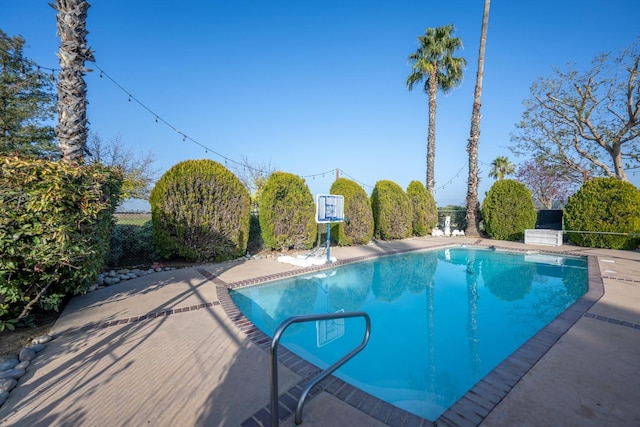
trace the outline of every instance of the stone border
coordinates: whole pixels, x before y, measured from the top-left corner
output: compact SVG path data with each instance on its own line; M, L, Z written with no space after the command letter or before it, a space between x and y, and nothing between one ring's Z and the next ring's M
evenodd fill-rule
M572 251L535 250L501 247L478 240L468 246L491 248L514 252L537 253L583 257L587 257L588 273L588 289L586 293L510 355L477 383L463 396L450 407L434 422L428 420L394 406L363 391L333 376L329 377L315 387L308 396L309 401L321 391L327 392L368 415L391 426L433 426L440 425L463 426L478 426L525 375L582 316L588 317L588 311L604 294L604 287L597 256L580 254ZM256 327L239 310L230 297L229 290L322 270L379 257L411 252L462 246L459 244L444 244L426 248L414 248L406 250L391 250L383 253L345 259L326 265L308 267L278 274L263 276L231 283L226 283L209 272L207 278L215 282L218 299L229 319L257 345L265 352L269 352L271 339ZM278 361L303 378L295 386L280 395L279 412L281 421L286 419L294 413L297 400L310 377L321 370L317 367L284 348L280 348ZM244 427L270 425L270 409L268 404L242 423Z
M45 344L49 342L53 339L52 335L47 334L35 338L31 341L31 345L23 348L17 356L13 355L7 355L0 357L0 407L9 397L11 392L17 385L20 378L25 374L27 369L40 352L45 349Z

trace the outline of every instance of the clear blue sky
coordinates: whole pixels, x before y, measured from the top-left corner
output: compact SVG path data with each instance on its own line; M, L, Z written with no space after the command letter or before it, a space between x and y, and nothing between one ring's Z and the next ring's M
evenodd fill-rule
M277 169L304 176L313 194L327 193L338 168L362 184L369 194L377 180L392 180L404 188L413 180L426 181L427 96L421 90L407 91L405 81L411 69L406 57L417 48L417 38L425 29L453 23L465 49L458 53L469 62L462 85L448 95L439 94L436 142L436 200L439 206L466 203L467 149L483 4L483 0L416 1L258 0L200 1L92 0L88 19L88 40L100 68L155 113L151 114L98 72L87 74L90 130L107 140L119 134L125 144L138 152L152 151L157 159L155 166L164 171L182 160L208 158L224 163L224 159L190 141L154 118L156 114L189 137L225 157L239 161L245 155L253 164L269 163ZM480 199L492 184L488 164L499 155L507 155L516 164L526 159L515 158L507 148L533 81L570 62L586 69L597 54L626 48L640 33L640 1L636 0L492 1L487 42L479 154L481 174ZM10 35L22 35L27 41L26 55L44 67L58 68L55 13L46 0L1 0L0 28Z

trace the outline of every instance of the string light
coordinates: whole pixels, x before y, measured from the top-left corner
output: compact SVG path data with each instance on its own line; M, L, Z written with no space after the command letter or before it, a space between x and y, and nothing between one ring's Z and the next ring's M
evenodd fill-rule
M207 146L181 132L161 116L157 114L146 105L135 97L105 71L95 61L87 61L92 63L94 67L98 70L100 79L107 79L111 82L128 96L128 102L135 102L149 113L153 115L156 123L161 122L177 133L181 135L184 143L188 140L204 149L207 154L210 152L224 160L225 166L230 163L238 166L242 166L244 171L248 169L260 173L267 174L271 171L264 170L247 165L223 155L219 153ZM315 178L321 176L324 178L328 174L332 174L338 172L342 175L352 180L360 185L364 188L373 188L373 187L354 178L342 170L338 168L316 174L300 176L303 178L311 178L315 180ZM45 67L35 63L38 71L45 70L50 71L53 79L55 79L55 73L62 70L58 68Z
M465 166L462 166L455 175L454 177L453 177L448 181L440 187L434 189L434 192L445 189L446 185L452 184L455 179L459 177L459 175L465 168Z

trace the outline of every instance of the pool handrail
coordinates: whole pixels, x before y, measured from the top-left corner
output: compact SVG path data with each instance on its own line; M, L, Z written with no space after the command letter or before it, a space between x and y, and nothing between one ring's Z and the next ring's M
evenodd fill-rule
M365 348L369 340L371 327L371 321L369 315L365 312L339 312L331 313L291 316L280 324L274 333L271 344L270 351L270 380L271 384L270 389L271 425L275 427L279 426L279 409L278 374L277 349L281 338L285 331L291 324L311 321L340 319L356 317L363 317L366 323L365 334L362 342L350 352L332 365L327 368L312 379L303 390L298 402L295 413L295 424L298 425L302 423L302 412L306 396L315 385L331 374L340 367Z

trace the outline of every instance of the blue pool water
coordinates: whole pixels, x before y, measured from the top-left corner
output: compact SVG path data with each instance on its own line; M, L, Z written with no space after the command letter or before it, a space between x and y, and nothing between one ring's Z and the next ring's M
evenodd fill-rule
M367 347L334 375L375 396L410 412L433 421L511 353L585 293L587 289L587 263L585 258L537 254L514 253L477 248L457 247L388 256L255 286L231 290L231 297L243 314L270 337L279 324L292 315L346 311L366 311L371 317L371 337ZM327 367L360 343L364 333L364 320L356 318L292 325L283 336L282 345L319 367Z

